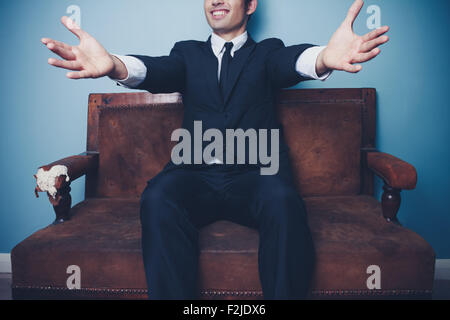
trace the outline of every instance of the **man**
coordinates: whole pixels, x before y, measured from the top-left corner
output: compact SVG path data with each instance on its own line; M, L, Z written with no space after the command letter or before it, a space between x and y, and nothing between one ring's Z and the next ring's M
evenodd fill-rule
M183 128L195 134L195 121L202 121L202 130L215 129L224 132L228 129L251 129L272 131L282 129L276 119L274 100L277 91L308 79L326 79L334 69L354 73L359 72L363 67L354 64L372 60L380 51L379 46L388 41L388 27L382 27L361 37L353 33L353 24L363 5L363 0L355 0L346 17L325 48L306 44L286 47L280 39L269 39L256 43L246 31L248 19L257 9L257 0L204 0L204 9L207 20L213 32L207 41L185 41L176 43L169 56L155 57L135 55L123 56L111 55L92 37L64 16L62 23L80 39L80 45L72 46L47 38L41 40L46 46L65 60L49 59L49 64L71 70L66 76L72 79L110 77L126 87L148 90L153 93L182 92L185 109ZM279 167L275 175L262 175L258 169L262 164L250 165L246 162L242 165L228 164L220 151L209 161L188 161L179 166L170 161L157 176L149 180L141 198L142 250L150 299L197 299L198 229L222 218L257 229L260 235L259 256L259 274L265 299L300 299L306 296L314 265L314 251L304 203L294 186L288 156L288 149L281 132L280 137L271 148L279 158ZM225 147L225 154L233 151Z

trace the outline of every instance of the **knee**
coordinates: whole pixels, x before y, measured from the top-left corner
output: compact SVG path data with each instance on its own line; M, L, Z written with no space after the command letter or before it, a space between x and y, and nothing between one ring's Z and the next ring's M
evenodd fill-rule
M152 211L151 209L155 208L157 206L159 199L161 199L162 195L164 192L160 186L156 184L147 184L146 188L144 190L141 195L140 204L141 210L144 209L144 211Z
M159 228L164 225L166 225L174 222L175 218L173 213L172 215L172 210L166 210L166 209L170 203L170 194L159 185L155 184L148 184L141 196L140 203L140 217L142 225L146 227Z
M306 210L304 203L300 196L294 188L290 186L279 185L273 187L268 194L260 195L260 207L262 211L263 217L269 224L280 225L297 225L305 222Z
M258 195L258 200L260 204L266 207L272 207L279 208L286 206L290 206L294 203L297 204L301 199L298 194L294 187L278 181L274 181L274 182L268 185L262 185L259 190Z

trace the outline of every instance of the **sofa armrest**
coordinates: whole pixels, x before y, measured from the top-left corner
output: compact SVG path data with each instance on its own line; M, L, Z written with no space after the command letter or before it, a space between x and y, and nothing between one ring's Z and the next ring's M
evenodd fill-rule
M367 157L368 167L377 175L384 180L385 183L393 188L399 189L410 190L415 189L417 181L417 173L415 168L410 164L398 158L386 153L378 152L368 152Z
M70 193L70 183L89 172L95 171L98 168L99 152L83 152L81 154L64 158L38 168L38 173L34 175L37 185L35 189L35 193L36 197L39 197L38 192L47 192L50 203L52 204L56 214L56 219L53 223L55 224L63 222L66 220L70 219L71 198Z
M367 161L367 167L383 180L384 184L383 188L384 192L381 200L383 215L388 221L398 223L397 214L400 207L401 199L400 194L402 190L411 190L415 189L417 182L417 171L412 165L398 158L386 153L384 153L372 148L361 150L365 153L365 157Z

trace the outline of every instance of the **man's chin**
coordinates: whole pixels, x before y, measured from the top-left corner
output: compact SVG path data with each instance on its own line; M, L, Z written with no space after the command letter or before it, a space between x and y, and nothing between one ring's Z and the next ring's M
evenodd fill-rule
M225 32L230 29L228 25L222 21L212 21L214 22L210 22L209 24L212 30L216 33L221 33Z
M224 35L229 33L230 31L230 29L226 27L216 27L212 28L213 33L217 34L218 35Z

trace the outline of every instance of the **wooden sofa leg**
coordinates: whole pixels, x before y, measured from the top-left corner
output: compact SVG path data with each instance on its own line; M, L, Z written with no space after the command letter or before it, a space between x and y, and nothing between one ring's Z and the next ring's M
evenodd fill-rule
M382 196L382 209L383 215L387 221L391 221L397 223L399 223L397 216L398 211L400 207L401 199L400 193L402 189L397 189L385 184L383 187L384 192Z

